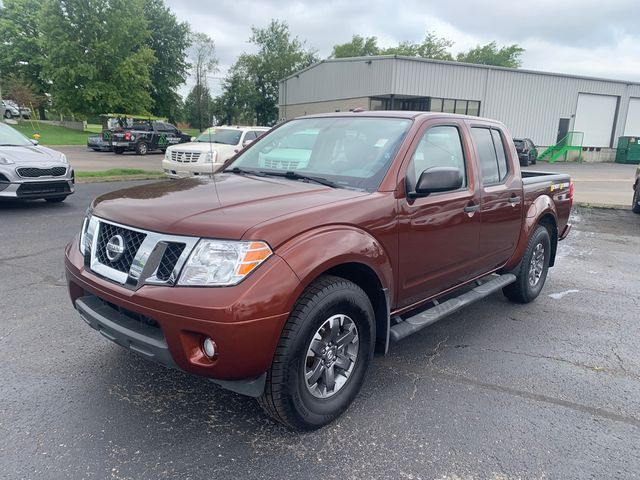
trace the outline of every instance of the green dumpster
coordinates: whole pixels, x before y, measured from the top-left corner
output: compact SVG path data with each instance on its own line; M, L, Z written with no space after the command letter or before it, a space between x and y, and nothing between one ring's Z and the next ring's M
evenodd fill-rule
M621 136L618 140L615 161L616 163L633 164L640 164L640 137L628 136Z

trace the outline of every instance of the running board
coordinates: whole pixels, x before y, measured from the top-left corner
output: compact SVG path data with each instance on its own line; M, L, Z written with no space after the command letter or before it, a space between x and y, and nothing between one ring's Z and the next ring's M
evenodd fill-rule
M394 318L399 322L390 328L390 336L392 340L398 341L420 330L425 327L434 323L466 306L482 299L516 281L516 276L512 274L504 274L484 283L480 284L471 290L456 297L439 304L435 301L435 306L414 316L403 320L399 317Z

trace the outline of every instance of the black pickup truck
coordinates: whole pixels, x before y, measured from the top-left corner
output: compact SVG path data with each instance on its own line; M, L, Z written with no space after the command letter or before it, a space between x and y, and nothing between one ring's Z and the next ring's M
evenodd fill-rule
M126 151L134 151L139 155L145 155L150 151L156 150L165 151L168 146L191 141L191 136L181 132L178 128L171 124L160 121L135 121L131 127L114 129L109 132L109 143L114 153L121 154ZM103 131L103 138L106 139Z

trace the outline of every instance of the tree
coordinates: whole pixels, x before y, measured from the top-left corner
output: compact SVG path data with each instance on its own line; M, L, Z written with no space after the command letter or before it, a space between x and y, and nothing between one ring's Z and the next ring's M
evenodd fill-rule
M43 64L45 57L45 53L39 41L41 34L39 22L39 14L42 4L41 0L3 0L0 9L0 45L2 45L2 55L0 55L0 70L5 76L8 72L15 76L15 80L21 82L29 87L35 95L35 100L40 113L40 118L44 119L44 94L48 92L48 83L42 73Z
M46 0L43 4L40 17L41 48L48 53L43 62L43 72L50 81L54 104L72 112L91 115L116 111L134 114L148 114L152 106L150 70L157 60L152 49L147 46L150 36L143 8L144 0Z
M440 37L434 32L428 32L425 34L425 38L421 43L401 42L397 47L393 47L382 50L381 54L419 57L424 58L440 60L454 60L451 54L448 50L453 46L454 42L444 37Z
M222 85L222 94L217 97L214 102L214 114L221 124L239 124L252 125L256 122L255 113L255 105L257 101L256 97L257 93L251 80L247 78L247 72L242 69L242 65L235 64L230 70Z
M39 100L34 93L33 86L15 75L10 74L3 88L3 95L7 98L15 101L20 106L25 106L29 107L38 104Z
M165 5L163 0L144 0L144 16L150 27L150 34L147 41L147 46L152 49L157 60L150 68L151 89L150 93L153 101L152 112L155 115L169 118L174 123L179 117L182 100L175 90L186 81L189 66L186 53L191 43L191 34L189 25L183 22L179 22L174 14Z
M192 126L199 126L200 131L204 130L202 126L208 127L211 123L211 119L214 113L214 103L207 85L200 84L193 87L185 99L185 109L187 122Z
M252 35L249 41L258 46L258 52L254 54L242 54L231 69L232 74L246 79L247 83L235 81L231 78L227 79L223 95L236 99L242 105L250 105L255 114L255 119L259 125L272 125L278 120L278 105L279 81L319 60L315 51L305 49L304 43L297 38L292 36L286 23L278 20L272 20L268 26L264 28L252 27Z
M192 99L194 107L197 110L194 117L198 123L192 123L192 126L197 126L201 131L210 125L210 120L206 120L207 116L205 115L211 102L207 81L207 78L210 73L217 71L218 65L218 61L215 55L215 44L213 40L204 33L194 33L192 37L193 73L196 82L195 87L190 91L194 96ZM187 105L187 112L191 111Z
M343 44L334 45L331 56L333 58L338 58L357 57L379 55L380 53L380 49L377 44L377 38L374 36L366 38L356 34L352 36L351 41Z
M525 49L516 44L511 45L498 48L496 42L491 42L485 45L479 45L466 52L459 53L457 57L457 61L462 62L515 68L519 68L522 62L520 57L524 53Z

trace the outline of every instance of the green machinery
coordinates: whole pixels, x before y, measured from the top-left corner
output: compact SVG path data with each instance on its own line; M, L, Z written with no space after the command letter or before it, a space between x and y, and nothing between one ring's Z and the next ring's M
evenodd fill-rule
M615 161L616 163L631 164L640 164L640 137L628 136L621 136L618 140Z
M583 132L571 131L564 137L554 145L549 147L538 156L538 160L545 161L552 163L563 157L563 161L567 161L568 153L574 151L578 152L577 161L582 162L582 149L584 133Z

